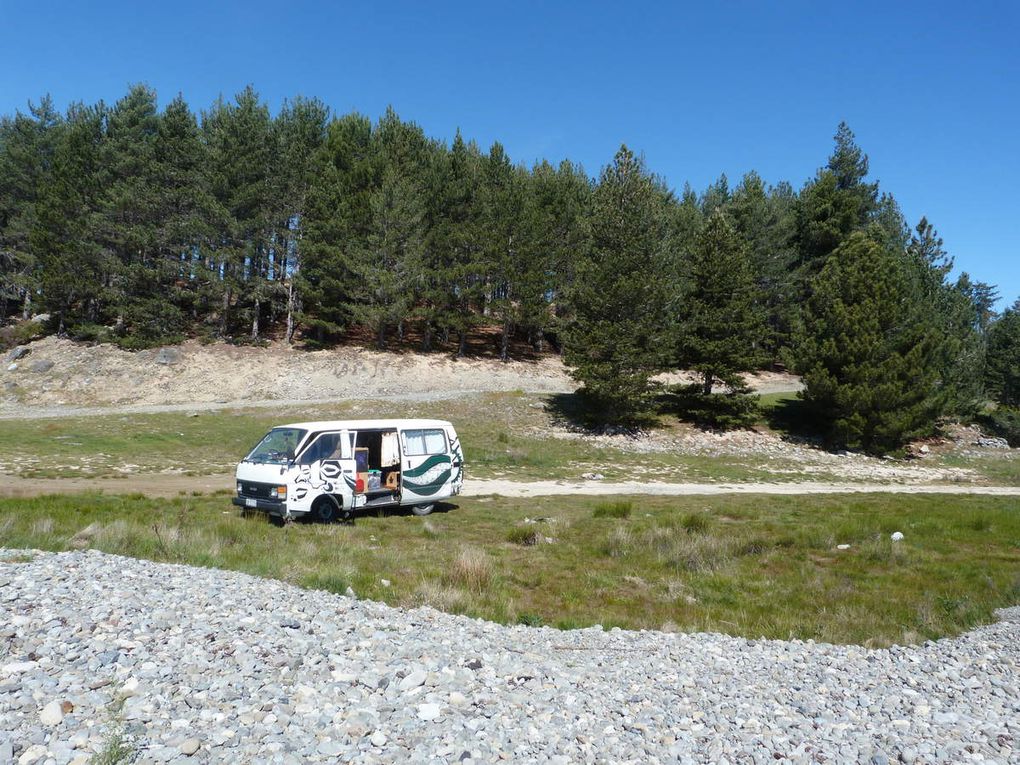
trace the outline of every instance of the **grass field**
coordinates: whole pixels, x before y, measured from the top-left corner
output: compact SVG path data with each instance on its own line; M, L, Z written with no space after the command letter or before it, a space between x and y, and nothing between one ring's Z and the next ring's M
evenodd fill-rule
M259 516L240 517L223 494L156 501L137 496L82 496L0 500L0 546L54 550L94 548L122 555L238 570L341 593L350 585L358 595L404 606L424 605L507 623L547 624L564 628L592 625L723 632L750 637L804 638L879 646L951 635L992 619L994 608L1020 603L1020 516L1015 499L905 495L778 497L747 496L594 500L574 497L515 500L499 498L462 499L425 519L409 515L363 516L353 526L298 524L276 529ZM902 530L906 539L895 544L888 536Z
M803 464L781 454L713 456L656 451L627 451L587 439L550 436L549 398L538 394L508 393L464 397L454 402L350 402L313 407L210 411L191 416L185 413L110 415L42 420L6 420L0 423L0 472L34 478L81 476L104 477L172 470L188 474L216 474L232 471L238 460L270 426L288 421L385 416L396 417L438 417L454 421L468 457L469 476L485 478L498 477L522 480L549 478L577 479L586 471L601 472L607 480L722 481L804 481ZM1020 461L1008 454L967 461L966 465L998 484L1020 484ZM794 394L773 394L763 398L763 428L768 421L781 430L784 418L774 415ZM666 435L689 428L664 417L660 432ZM824 465L810 473L810 480L843 479L826 473ZM942 458L933 458L924 464L938 467Z

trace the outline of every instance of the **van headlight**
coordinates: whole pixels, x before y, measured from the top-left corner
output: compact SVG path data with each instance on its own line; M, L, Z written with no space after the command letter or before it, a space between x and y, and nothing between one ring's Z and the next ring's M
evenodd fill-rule
M243 491L243 487L242 483L238 482L237 485L237 493L242 495Z
M287 499L287 486L277 486L272 489L270 493L272 498L282 501Z

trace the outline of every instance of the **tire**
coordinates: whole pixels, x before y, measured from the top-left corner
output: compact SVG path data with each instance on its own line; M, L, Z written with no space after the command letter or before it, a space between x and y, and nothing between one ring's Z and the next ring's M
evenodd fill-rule
M316 500L312 507L310 516L314 521L327 524L335 522L339 514L338 502L329 496L322 496Z
M425 504L420 504L411 506L412 513L417 516L428 516L434 509L436 503L429 503Z

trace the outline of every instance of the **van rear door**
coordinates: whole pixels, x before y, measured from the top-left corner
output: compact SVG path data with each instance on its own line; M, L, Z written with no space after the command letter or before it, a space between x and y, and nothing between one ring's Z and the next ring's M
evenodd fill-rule
M450 441L444 428L405 429L401 431L402 464L401 475L401 505L425 504L453 495L454 462L450 447Z

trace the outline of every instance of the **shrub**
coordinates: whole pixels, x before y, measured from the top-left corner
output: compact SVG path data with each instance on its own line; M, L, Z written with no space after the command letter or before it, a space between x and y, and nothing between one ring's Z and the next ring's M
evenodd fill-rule
M542 536L537 529L523 526L518 526L510 529L507 536L508 542L523 546L535 546L541 542Z
M612 502L603 502L596 505L593 512L593 518L613 518L622 519L629 518L633 509L633 503L629 501L614 501Z

